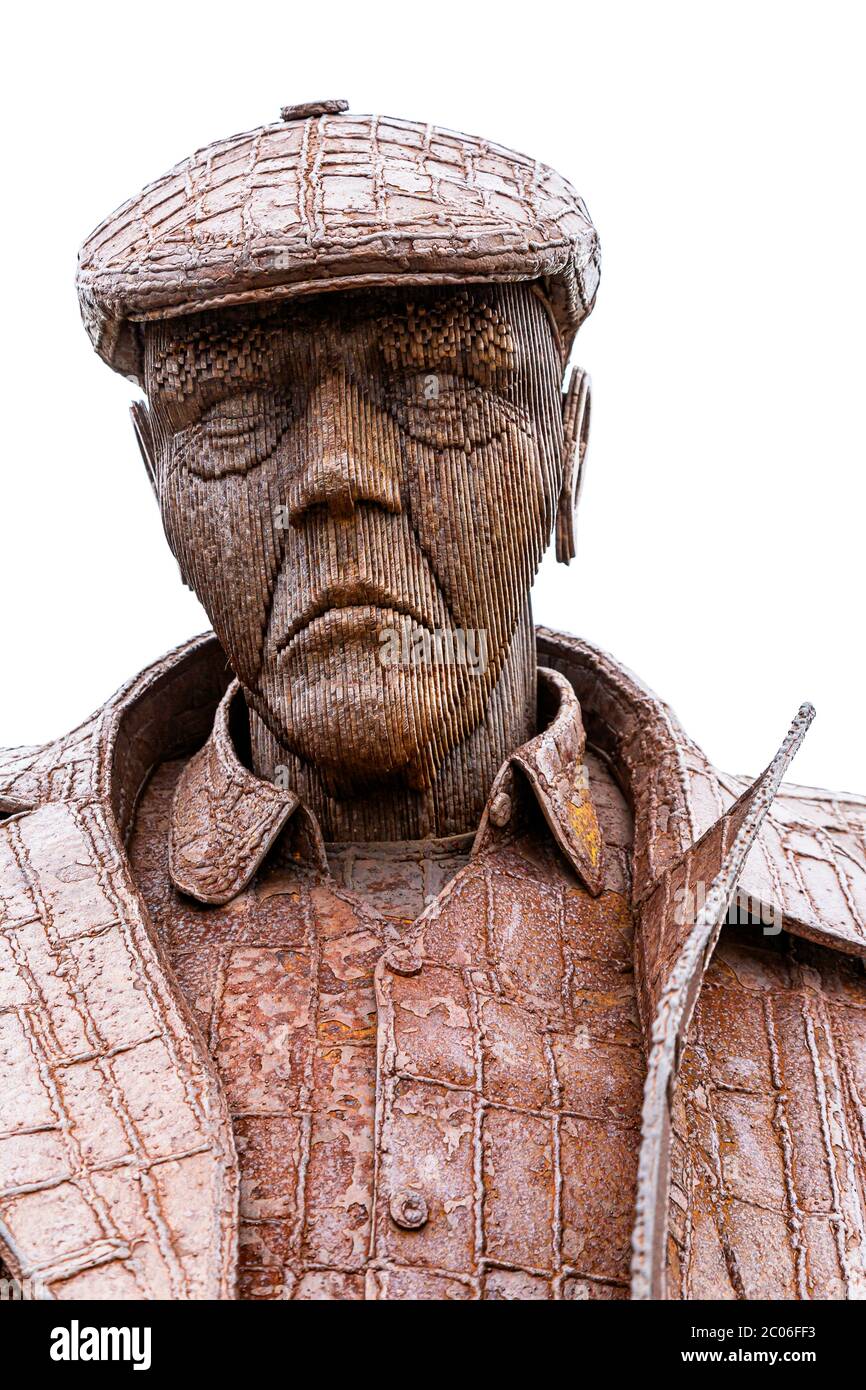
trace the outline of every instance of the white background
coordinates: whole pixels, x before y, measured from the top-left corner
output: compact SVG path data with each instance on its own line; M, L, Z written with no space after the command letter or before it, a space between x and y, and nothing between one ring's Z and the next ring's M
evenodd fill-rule
M866 330L863 31L854 3L590 4L357 3L196 5L151 3L16 7L5 18L7 61L2 96L3 454L0 466L2 549L0 744L41 742L72 727L141 667L208 624L200 607L178 581L127 418L132 387L96 359L80 326L73 284L77 244L107 212L175 162L212 139L278 119L281 104L344 95L356 112L378 111L481 134L552 163L581 191L601 234L604 272L596 311L579 336L575 359L594 376L593 432L576 561L567 571L547 556L535 590L536 617L603 645L667 700L715 763L733 772L758 772L772 755L800 701L811 698L819 716L791 773L798 781L866 792L863 698L864 334Z

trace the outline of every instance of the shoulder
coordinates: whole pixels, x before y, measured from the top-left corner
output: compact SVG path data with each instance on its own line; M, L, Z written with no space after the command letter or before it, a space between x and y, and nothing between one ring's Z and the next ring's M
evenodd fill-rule
M165 969L145 906L130 875L125 835L139 794L155 764L181 745L195 744L213 713L224 660L211 639L193 642L144 671L73 732L44 746L0 751L0 919L13 930L0 935L0 979L5 1005L0 1046L11 1085L0 1089L0 1131L16 1135L16 1181L0 1182L0 1255L16 1277L36 1267L50 1297L227 1297L233 1289L236 1170L230 1123L216 1074L173 977ZM98 1211L85 1198L104 1171L104 1136L135 1135L134 1149L119 1159L135 1190L158 1168L160 1202L175 1215L178 1254L169 1271L159 1253L165 1243L165 1220L149 1211L130 1215L129 1241L116 1236L129 1214L118 1215L121 1197L108 1192ZM197 1223L194 1193L209 1214L207 1232ZM82 1056L98 1060L73 1077ZM53 1147L43 1145L46 1129L57 1137Z
M77 799L77 795L85 795L90 786L95 747L95 734L102 709L69 734L43 745L0 748L0 817L33 810L46 802L56 799Z
M204 634L177 648L133 677L77 728L43 745L0 748L0 819L34 811L49 803L106 802L122 815L125 804L137 796L143 780L155 764L173 755L180 745L189 750L206 737L214 710L231 676L221 650L212 634Z
M861 955L866 949L866 796L783 783L766 816L759 842L746 865L743 888L749 894L780 903L786 919L799 925L802 934ZM723 787L735 799L745 787L747 779L719 774Z
M682 726L671 709L615 658L579 639L540 627L537 631L539 658L566 674L578 694L589 741L607 757L627 795L635 820L633 867L636 900L645 896L659 876L722 817L753 780L719 772ZM774 799L740 881L740 896L779 907L789 930L854 954L866 954L866 796L784 783Z

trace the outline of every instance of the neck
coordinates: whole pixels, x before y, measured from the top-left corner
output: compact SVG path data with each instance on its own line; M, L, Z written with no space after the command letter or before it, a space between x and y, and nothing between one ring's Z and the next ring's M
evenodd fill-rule
M278 767L287 769L288 784L318 819L325 841L399 841L473 832L479 823L491 784L505 758L534 735L536 716L536 669L534 632L529 603L517 627L506 658L480 724L462 743L447 754L430 789L417 792L401 783L377 788L369 794L342 800L327 794L314 768L282 746L250 707L250 732L253 770L262 778L273 779Z

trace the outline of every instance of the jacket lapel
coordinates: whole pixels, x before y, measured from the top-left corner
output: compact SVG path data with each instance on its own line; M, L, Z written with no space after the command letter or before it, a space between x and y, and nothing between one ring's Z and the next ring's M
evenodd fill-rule
M15 815L0 826L0 881L3 885L0 981L4 991L0 1044L7 1079L0 1096L0 1212L6 1251L16 1277L37 1281L48 1298L232 1298L234 1289L237 1171L230 1123L213 1064L152 935L145 910L130 876L120 827L153 760L173 754L155 743L156 728L167 740L190 733L190 712L200 709L206 686L219 686L220 672L203 661L199 643L161 663L120 694L76 740L70 776L52 777L64 750L50 747L28 771L32 810ZM166 735L165 702L176 698L188 721Z
M666 869L640 906L636 965L640 1005L649 1045L643 1109L635 1225L633 1233L632 1294L633 1299L664 1299L670 1172L671 1108L680 1054L700 990L702 979L748 858L780 783L815 714L811 706L803 705L771 764L722 817L673 865ZM687 907L699 899L703 902L693 918Z

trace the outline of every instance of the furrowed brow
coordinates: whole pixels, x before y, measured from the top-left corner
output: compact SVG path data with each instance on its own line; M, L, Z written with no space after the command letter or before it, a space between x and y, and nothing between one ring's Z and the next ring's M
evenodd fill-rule
M481 379L500 380L516 367L516 355L514 337L509 323L493 304L471 300L467 294L460 292L442 300L409 302L400 311L386 314L380 325L380 342L386 366L394 370L461 370Z
M275 360L276 337L273 325L267 322L187 321L182 330L172 325L158 325L148 336L145 358L147 375L153 389L187 396L203 383L217 381L253 381L259 378Z

